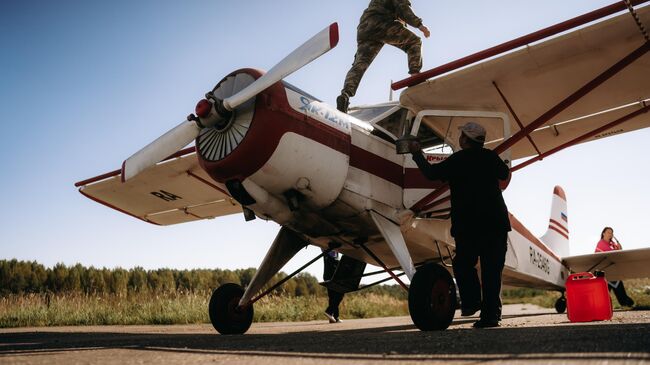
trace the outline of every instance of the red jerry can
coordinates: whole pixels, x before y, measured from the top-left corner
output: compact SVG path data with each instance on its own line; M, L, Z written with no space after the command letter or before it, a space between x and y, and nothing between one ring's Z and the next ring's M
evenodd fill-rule
M566 281L567 311L568 318L572 322L581 322L610 320L613 313L611 299L608 292L608 285L604 275L595 276L588 272L571 274Z

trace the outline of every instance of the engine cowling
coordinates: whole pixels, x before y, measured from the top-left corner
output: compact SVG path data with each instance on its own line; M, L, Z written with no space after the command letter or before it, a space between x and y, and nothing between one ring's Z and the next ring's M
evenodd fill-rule
M255 193L246 191L246 186L254 190L253 184L284 204L291 206L290 197L297 197L305 207L315 210L328 206L339 196L348 174L350 142L350 125L346 115L335 110L285 82L277 82L261 93L236 108L228 121L214 126L202 129L196 141L197 153L201 167L215 180L226 185L232 195L244 205L252 205L250 199ZM244 88L262 75L261 70L243 69L232 73L219 82L212 91L215 98L224 99ZM273 218L273 214L261 212Z

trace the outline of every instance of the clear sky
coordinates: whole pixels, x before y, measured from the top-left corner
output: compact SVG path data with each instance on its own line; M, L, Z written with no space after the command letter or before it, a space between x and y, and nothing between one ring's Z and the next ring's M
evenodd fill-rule
M274 223L258 220L246 223L241 215L168 227L155 227L95 203L78 194L74 182L119 168L124 159L184 119L204 93L229 72L242 67L269 68L312 35L334 21L340 22L340 43L334 50L288 78L289 82L333 105L354 54L356 25L367 0L298 1L288 0L268 1L18 1L0 1L0 165L2 169L0 223L0 258L36 260L49 266L59 262L111 267L238 268L258 266L279 227ZM649 247L650 240L644 227L648 222L650 168L646 157L650 131L646 130L575 147L516 173L505 195L509 208L537 236L546 231L553 185L563 185L568 197L572 255L592 252L603 226L610 225L625 248ZM412 0L413 8L431 29L432 37L423 41L425 70L603 6L614 0L477 1L434 1ZM368 71L352 104L387 101L390 81L406 77L406 57L399 50L386 46ZM298 255L285 270L296 268L319 251L311 246ZM320 263L310 271L320 276Z

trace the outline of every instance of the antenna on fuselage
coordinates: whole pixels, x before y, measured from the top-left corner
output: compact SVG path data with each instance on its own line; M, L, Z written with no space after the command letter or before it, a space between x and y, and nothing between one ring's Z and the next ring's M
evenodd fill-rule
M393 90L391 86L393 82L393 80L390 80L389 89L389 101L393 101Z

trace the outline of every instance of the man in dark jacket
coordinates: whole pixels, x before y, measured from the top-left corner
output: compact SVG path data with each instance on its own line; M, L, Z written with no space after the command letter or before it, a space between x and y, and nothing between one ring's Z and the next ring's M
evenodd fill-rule
M499 326L501 316L501 301L500 297L501 281L507 247L507 232L511 230L507 208L501 193L499 181L509 178L509 168L493 150L483 148L486 133L484 128L476 123L470 122L461 127L460 145L462 149L454 153L440 163L431 165L426 160L417 141L410 142L409 148L417 165L427 178L433 180L444 180L449 183L451 196L451 233L456 243L456 254L453 261L453 269L460 293L462 316L469 316L481 309L481 318L473 326L478 328ZM479 283L476 266L480 256L482 285Z
M406 28L407 24L419 29L427 39L430 35L429 29L423 25L422 20L413 13L409 0L371 0L369 5L362 15L357 30L357 51L351 68L347 74L341 94L337 99L337 108L343 112L347 112L350 97L354 96L364 73L382 48L384 44L389 44L399 48L407 54L408 58L409 74L419 73L422 66L421 49L421 39Z

